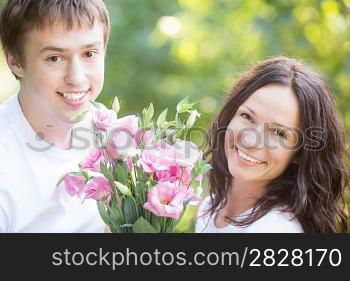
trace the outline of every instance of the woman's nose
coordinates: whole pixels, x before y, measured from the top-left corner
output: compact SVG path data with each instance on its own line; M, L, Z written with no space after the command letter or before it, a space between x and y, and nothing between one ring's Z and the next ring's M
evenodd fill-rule
M254 128L248 128L241 132L241 141L240 146L241 144L242 148L250 149L255 148L262 148L264 145L263 141L264 139L261 133L258 129Z

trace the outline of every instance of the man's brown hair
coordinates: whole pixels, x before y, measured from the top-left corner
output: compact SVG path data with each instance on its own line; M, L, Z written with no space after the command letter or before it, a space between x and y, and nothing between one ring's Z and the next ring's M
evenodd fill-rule
M76 23L79 26L86 23L92 27L96 19L100 21L104 28L104 40L106 45L109 37L110 27L108 12L104 3L102 0L8 0L3 7L0 17L0 39L5 53L9 52L20 61L23 61L23 47L26 33L35 28L41 29L47 26L52 26L60 20L66 25L67 30L71 30Z

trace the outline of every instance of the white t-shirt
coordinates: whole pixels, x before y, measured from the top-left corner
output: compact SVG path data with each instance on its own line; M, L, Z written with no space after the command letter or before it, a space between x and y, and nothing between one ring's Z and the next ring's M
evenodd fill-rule
M92 146L92 135L89 131L91 127L91 114L75 125L74 129L80 128L75 134L80 137L73 138L73 146L81 148L65 150L49 145L38 137L23 114L16 94L0 106L0 128L1 132L0 145L0 232L34 232L38 233L47 232L65 233L86 232L104 232L104 224L100 218L95 200L85 200L83 204L81 199L77 197L69 197L63 186L55 187L59 179L65 173L78 170L78 164L89 151L89 147L82 148L84 144L82 138Z
M214 213L211 217L210 214L203 215L210 205L210 198L208 195L203 201L200 205L198 209L198 213L197 218L195 229L196 233L302 233L303 231L302 227L297 219L293 218L292 214L280 211L278 208L274 208L265 215L250 225L245 227L228 224L227 226L220 228L216 227L214 220L216 213ZM249 214L253 209L249 209L241 214L239 217L243 217Z

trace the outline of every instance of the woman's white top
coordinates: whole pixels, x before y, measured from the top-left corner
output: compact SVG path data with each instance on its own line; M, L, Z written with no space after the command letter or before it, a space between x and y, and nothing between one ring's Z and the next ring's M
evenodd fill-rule
M196 233L303 233L303 229L298 220L294 218L292 214L287 212L283 212L279 209L275 208L271 210L265 215L251 224L247 226L237 226L230 224L224 227L220 228L216 227L214 220L216 216L216 212L212 215L208 214L204 215L206 211L210 206L211 201L209 196L203 200L198 209L198 213L195 228ZM238 219L244 217L250 213L251 213L252 209L249 209L239 215Z

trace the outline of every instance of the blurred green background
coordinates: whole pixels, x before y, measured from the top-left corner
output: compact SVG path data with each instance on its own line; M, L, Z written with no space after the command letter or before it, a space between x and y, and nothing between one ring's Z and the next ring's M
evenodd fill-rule
M175 105L182 97L190 96L191 100L199 100L198 107L202 114L198 125L207 128L222 105L224 95L241 73L259 60L275 55L285 55L302 59L309 63L326 76L336 95L338 106L346 127L349 144L350 134L350 0L281 0L277 1L263 0L113 0L105 0L110 12L112 27L111 39L106 60L105 87L98 101L110 106L115 95L119 97L121 104L121 115L139 112L152 101L158 113L167 106L172 113ZM3 55L0 52L0 103L18 90L18 84L7 68ZM191 206L178 231L192 231L195 208ZM348 207L350 205L350 197L347 196Z

